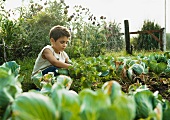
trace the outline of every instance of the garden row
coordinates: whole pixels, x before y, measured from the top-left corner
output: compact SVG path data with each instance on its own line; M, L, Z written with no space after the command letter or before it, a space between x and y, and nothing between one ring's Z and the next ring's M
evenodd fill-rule
M32 89L27 92L23 92L22 87L23 76L20 76L20 66L14 61L7 62L0 66L0 119L6 120L7 119L16 119L18 120L27 118L28 119L55 120L53 119L74 120L101 120L105 119L110 120L114 119L129 120L147 119L162 120L168 120L170 113L170 102L162 97L159 93L159 91L152 92L145 84L147 74L152 73L152 78L161 77L164 83L169 81L170 58L170 52L165 53L160 55L156 54L152 54L148 56L126 57L118 57L116 58L103 56L83 59L83 55L81 60L72 60L74 67L66 71L62 69L57 72L64 74L69 74L70 76L63 75L55 76L51 73L42 76L40 72L33 80L39 90ZM126 92L123 91L120 83L127 83L131 82Z

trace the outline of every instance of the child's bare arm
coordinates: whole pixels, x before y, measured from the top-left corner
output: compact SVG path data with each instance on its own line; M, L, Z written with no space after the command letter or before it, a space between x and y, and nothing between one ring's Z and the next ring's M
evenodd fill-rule
M58 60L54 57L52 52L48 49L45 49L42 54L42 56L45 60L46 59L53 65L60 68L69 68L67 67L71 66L71 64L65 63L62 62Z

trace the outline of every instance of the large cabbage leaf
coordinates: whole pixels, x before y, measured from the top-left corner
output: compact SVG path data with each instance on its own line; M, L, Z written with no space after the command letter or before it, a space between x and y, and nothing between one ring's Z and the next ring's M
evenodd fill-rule
M78 95L75 91L71 90L68 90L63 87L61 83L55 83L52 88L51 96L57 109L59 110L62 118L62 120L79 120L80 118L80 114L79 116L80 110L80 102L78 96Z
M33 82L36 86L36 87L41 89L42 88L41 84L42 78L43 77L42 72L38 72L38 73L31 77L31 78Z
M8 61L10 62L6 62L2 65L0 67L5 68L9 68L14 75L17 76L18 75L20 70L20 66L14 61Z
M0 77L0 115L1 117L4 113L6 109L15 98L16 96L22 92L21 85L20 81L18 79L18 75L14 75L11 71L12 70L8 67L5 67L5 64L2 65L4 66L0 66L0 74L1 72ZM6 116L8 116L7 114Z
M159 74L165 71L167 67L167 64L163 62L159 62L161 63L158 63L154 72L157 74Z
M111 99L112 103L113 102L115 98L121 96L122 95L121 92L122 92L121 89L121 85L116 81L107 81L109 82L105 82L102 87L102 89L104 92L105 93L109 95Z
M16 98L12 105L12 119L17 120L58 120L59 118L59 113L55 106L55 105L51 99L47 96L45 96L39 93L31 92L25 92L27 93L23 93Z
M112 105L105 109L101 109L99 112L99 119L97 120L133 120L135 118L136 114L136 104L133 97L129 97L125 95L121 95L123 96L120 96L116 98L115 99L113 104L112 102Z
M142 118L144 119L148 117L150 113L152 113L154 109L155 106L153 102L155 98L152 92L148 90L141 90L143 91L136 92L135 96L134 94L136 105L137 105L136 110L136 119Z
M136 75L140 75L140 74L144 73L144 67L142 65L138 64L134 64L131 66L133 70Z
M164 103L163 116L163 120L169 120L170 116L170 102L166 100Z
M101 90L94 91L89 89L85 89L83 90L79 93L79 97L81 102L81 116L82 120L95 120L99 118L100 114L99 112L100 110L108 108L111 104L111 102L110 98L108 94L106 94Z
M71 85L73 81L69 76L64 75L60 75L58 76L57 77L57 83L60 83L64 85L66 89L70 89Z

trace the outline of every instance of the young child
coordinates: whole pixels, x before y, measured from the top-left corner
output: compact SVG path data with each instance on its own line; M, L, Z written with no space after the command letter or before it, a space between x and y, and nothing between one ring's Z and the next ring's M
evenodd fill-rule
M69 63L69 58L66 52L64 52L65 48L66 48L69 41L70 35L71 37L69 30L66 28L62 26L57 25L52 28L51 29L49 33L49 34L51 45L48 45L44 47L38 55L37 59L36 59L32 74L32 76L39 72L42 72L43 75L47 74L49 72L54 72L54 76L58 75L57 74L56 70L59 68L67 68L72 65L70 64Z

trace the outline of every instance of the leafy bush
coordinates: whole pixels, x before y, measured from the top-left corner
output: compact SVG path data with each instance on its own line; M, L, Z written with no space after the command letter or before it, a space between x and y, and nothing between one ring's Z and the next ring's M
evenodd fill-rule
M99 18L95 17L90 11L88 8L85 8L81 6L75 6L74 8L75 10L69 18L68 21L69 25L71 28L72 34L72 38L71 43L68 49L67 50L68 52L71 57L80 57L81 55L82 54L86 56L98 56L103 54L107 51L118 51L122 50L123 46L123 40L120 34L119 34L121 29L120 28L119 24L112 22L107 23L106 21L106 17L102 16ZM71 49L74 49L74 52L71 51Z
M134 46L136 50L154 50L159 49L159 44L154 38L153 39L151 35L147 34L139 34L138 38L137 36L137 41L135 45ZM159 25L149 20L145 20L142 28L141 31L150 30L160 30L161 28ZM159 38L159 33L153 33L155 36Z
M30 2L30 3L25 12L24 15L19 18L20 19L24 19L24 27L28 36L27 39L28 43L29 42L28 46L30 47L31 51L29 52L29 56L36 56L45 45L50 44L49 37L49 32L51 28L52 27L59 24L60 25L66 25L67 17L67 15L62 13L64 13L65 5L66 7L65 3L61 2L53 1L53 2L50 0L49 1L44 3L44 8L39 4Z

